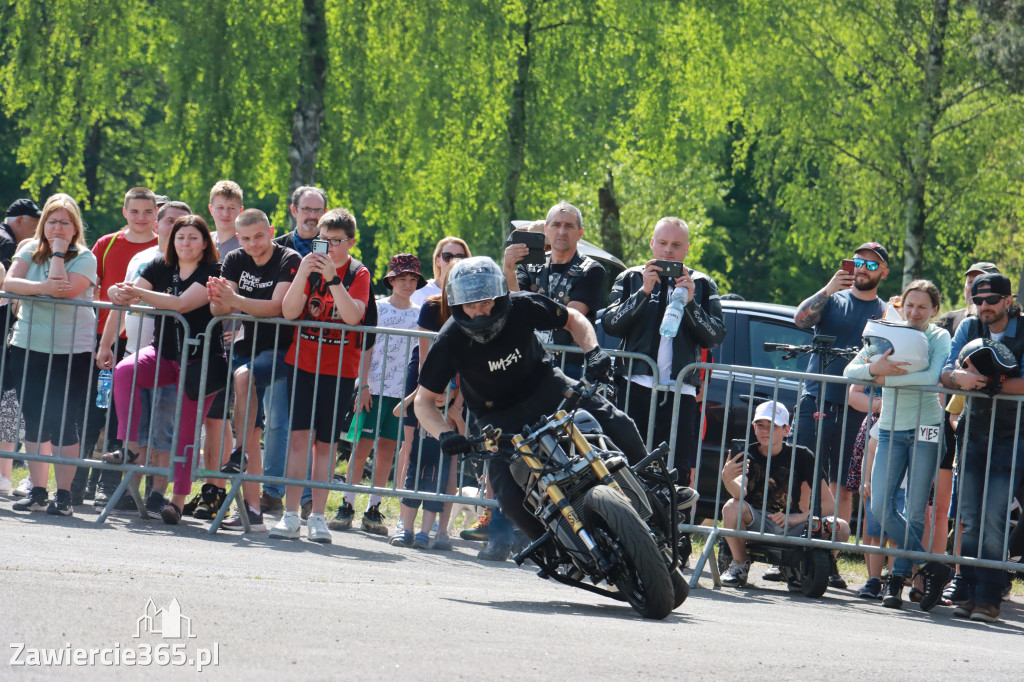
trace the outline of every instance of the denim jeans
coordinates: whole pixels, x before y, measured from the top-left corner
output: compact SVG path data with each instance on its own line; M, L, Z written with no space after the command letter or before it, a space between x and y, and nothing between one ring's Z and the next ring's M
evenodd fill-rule
M871 512L879 522L884 535L894 541L900 550L926 552L922 544L926 510L939 459L939 442L929 443L916 440L916 430L892 430L881 429L872 470L871 489ZM897 556L894 560L893 574L911 578L915 560ZM907 479L905 511L901 512L897 503L897 492L905 474Z
M965 455L960 462L959 510L963 527L961 542L962 556L1002 561L1006 559L1005 538L1007 533L1008 513L1012 493L1020 483L1024 474L1024 438L1018 446L1017 452L1013 453L1013 435L1001 437L997 434L992 446L994 460L997 453L1012 461L1015 453L1016 467L1012 472L1008 467L988 467L988 434L973 434L966 440ZM1005 584L1004 570L961 565L961 572L973 601L999 606L1002 600L1002 590Z
M263 403L265 416L263 465L264 475L280 477L284 476L290 432L289 414L291 401L288 386L288 377L294 369L284 362L285 350L279 350L276 354L272 351L263 351L253 360L251 369L255 388L263 393ZM265 484L262 489L269 495L279 499L285 496L285 486L277 484ZM303 504L312 499L311 488L304 488L301 500ZM311 475L311 468L306 474Z

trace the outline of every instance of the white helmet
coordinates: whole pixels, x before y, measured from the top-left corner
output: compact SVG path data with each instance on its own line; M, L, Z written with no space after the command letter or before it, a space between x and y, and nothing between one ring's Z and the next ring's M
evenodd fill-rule
M921 331L902 323L898 323L881 320L871 320L866 323L863 333L863 339L870 361L878 360L888 349L893 351L889 357L890 361L909 363L902 367L909 373L920 371L929 368L929 347L926 335Z

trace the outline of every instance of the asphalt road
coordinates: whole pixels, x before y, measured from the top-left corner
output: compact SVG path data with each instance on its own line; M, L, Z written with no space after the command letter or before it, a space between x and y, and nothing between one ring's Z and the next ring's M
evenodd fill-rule
M195 676L195 665L175 666L171 662L216 655L202 674L216 679L465 680L496 679L820 679L833 677L903 679L1021 679L1024 614L1019 603L1004 603L1002 623L982 625L954 619L947 607L925 614L912 604L897 612L830 589L820 601L791 595L779 584L757 582L747 589L711 589L710 575L665 622L639 620L628 605L540 579L529 569L477 561L475 547L463 542L452 554L390 548L382 538L355 531L335 534L335 545L271 540L266 534L206 533L205 525L189 519L175 528L131 515L115 515L99 526L92 514L71 518L12 512L12 498L0 498L0 638L9 644L0 679L178 679ZM58 655L88 657L93 648L95 665L11 665ZM148 652L155 661L145 668L125 661ZM176 599L182 617L164 619ZM155 664L161 646L170 663ZM172 637L174 623L183 629L181 638Z

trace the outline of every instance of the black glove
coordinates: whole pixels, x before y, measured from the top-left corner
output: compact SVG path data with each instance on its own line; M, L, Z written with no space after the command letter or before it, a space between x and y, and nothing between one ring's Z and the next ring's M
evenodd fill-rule
M446 455L459 455L470 451L470 444L469 439L455 431L448 431L443 433L439 437L441 451Z
M600 347L596 347L585 353L586 365L584 375L587 381L594 383L609 383L612 369L612 358L607 354Z

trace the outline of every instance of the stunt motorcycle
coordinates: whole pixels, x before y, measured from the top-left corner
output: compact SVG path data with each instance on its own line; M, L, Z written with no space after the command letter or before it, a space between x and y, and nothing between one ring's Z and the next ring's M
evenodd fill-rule
M524 505L546 529L543 534L512 558L520 566L528 559L540 567L537 575L629 603L643 618L664 619L688 597L689 586L682 574L681 542L688 549L688 539L677 531L685 510L696 503L696 498L682 499L675 486L677 472L666 468L667 445L663 443L634 467L629 465L620 449L604 434L594 416L579 407L601 387L583 382L569 391L556 412L510 438L489 425L470 441L472 452L465 456L483 460L498 457L508 458L514 478L526 494Z

